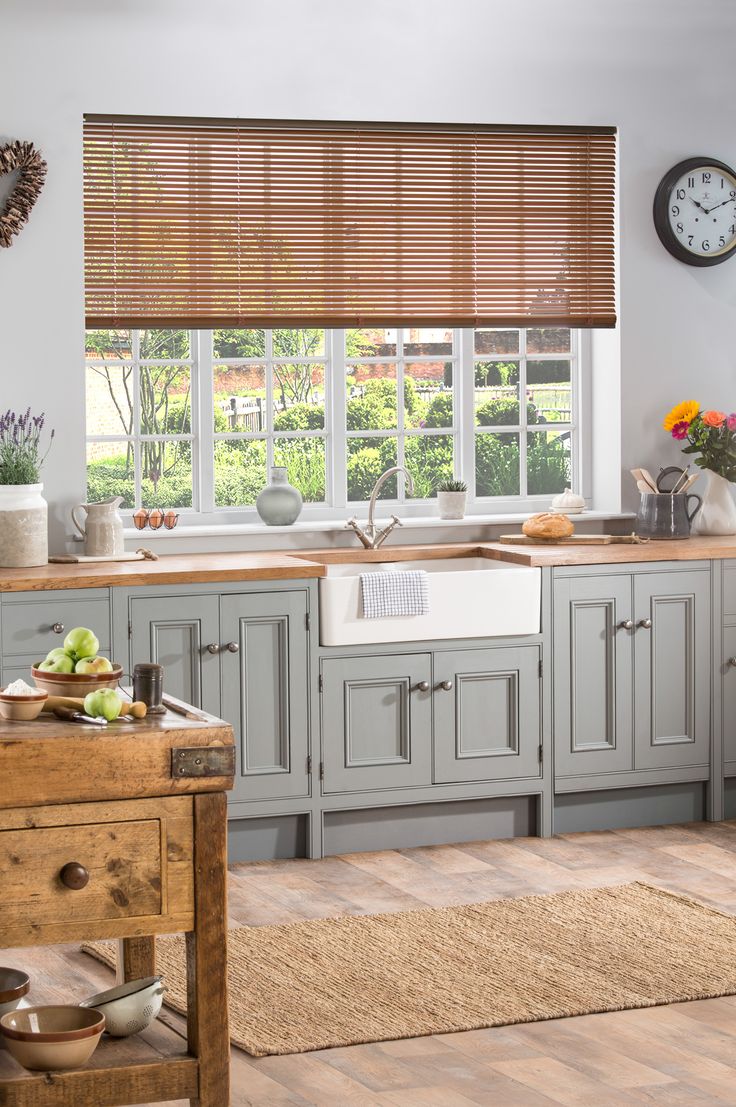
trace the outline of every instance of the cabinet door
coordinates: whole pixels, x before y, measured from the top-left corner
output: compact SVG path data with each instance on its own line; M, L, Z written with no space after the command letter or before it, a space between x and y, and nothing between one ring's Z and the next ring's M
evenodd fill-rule
M535 646L512 648L446 651L434 654L434 781L441 783L532 777L540 776L539 748L541 739L539 648Z
M223 716L234 726L236 745L236 777L230 800L265 800L309 795L308 755L309 749L309 682L307 616L307 598L304 592L268 592L223 596L221 609L222 645L221 659Z
M152 661L164 665L164 692L216 715L220 715L219 656L206 648L211 644L219 646L220 639L219 618L219 597L215 595L152 596L132 597L130 604L131 637L130 646L131 667L137 662Z
M675 767L707 764L709 759L711 672L710 613L710 577L707 571L639 573L634 580L635 658L635 768ZM640 624L650 622L650 628Z
M722 703L723 739L723 758L726 768L726 775L732 775L736 769L736 626L728 626L723 628Z
M565 776L633 770L633 722L632 649L633 631L620 625L631 619L632 588L631 575L621 575L563 578L556 581L554 592L554 746L556 775Z
M431 660L429 654L408 654L376 657L357 657L326 660L323 665L322 720L324 776L323 790L330 793L429 785L431 781Z

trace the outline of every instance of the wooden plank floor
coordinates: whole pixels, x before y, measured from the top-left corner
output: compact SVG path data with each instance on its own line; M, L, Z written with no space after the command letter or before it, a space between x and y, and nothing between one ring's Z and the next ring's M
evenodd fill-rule
M533 1107L558 1103L568 1107L612 1107L641 1104L696 1107L736 1103L736 996L713 1000L401 1041L343 1048L292 1056L255 1059L233 1049L233 1107L370 1107L389 1104L395 1107ZM483 901L495 898L604 885L639 879L688 894L736 915L736 822L565 835L551 840L521 839L344 856L315 861L288 861L235 866L230 872L230 923L259 925L335 915L356 914ZM7 952L3 962L21 964L60 996L76 997L109 983L110 973L73 947ZM169 1031L160 1027L147 1048L163 1048ZM168 1012L164 1019L174 1030L183 1024Z

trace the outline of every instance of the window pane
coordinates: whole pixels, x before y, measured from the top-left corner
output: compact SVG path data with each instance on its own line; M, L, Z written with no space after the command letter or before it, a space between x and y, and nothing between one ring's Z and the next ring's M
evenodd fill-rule
M147 441L140 444L141 460L141 498L142 506L148 508L176 508L192 506L192 479L191 442L153 442Z
M289 482L299 489L305 502L324 502L326 485L325 476L326 446L324 438L313 437L309 438L274 439L274 464L287 467Z
M405 457L406 465L414 480L414 499L430 499L436 496L437 485L442 481L454 479L453 439L452 435L412 435L407 437L405 444Z
M475 363L474 369L475 385L475 425L487 426L498 425L514 425L519 423L519 362L481 361Z
M317 357L324 356L325 348L325 333L323 329L299 328L301 329L281 329L273 331L273 356L281 358Z
M474 346L476 354L485 355L494 355L515 354L519 352L519 330L477 329L475 333Z
M85 350L88 357L93 358L120 359L129 359L132 355L132 333L128 330L91 330L86 332L85 343Z
M348 430L383 430L397 428L397 376L395 364L358 364L347 366L346 391L346 417Z
M214 473L215 487L215 503L217 507L235 507L250 506L254 504L259 493L266 486L266 442L262 440L218 440L215 444Z
M160 365L162 366L140 366L140 433L147 435L174 435L191 433L191 375L188 367Z
M571 485L571 432L530 432L527 437L527 459L528 491L529 495L557 494Z
M214 359L227 358L260 358L265 356L265 334L264 330L240 329L222 329L213 331L213 355Z
M120 442L91 442L87 444L87 502L98 502L114 496L123 496L123 507L131 510L135 507L134 498L134 464L132 443Z
M306 363L287 363L273 366L273 376L274 430L322 429L325 424L325 370L323 365Z
M391 436L382 438L349 438L347 444L347 475L348 497L350 501L368 500L377 479L385 470L397 464L397 440ZM398 493L395 474L383 486L379 494L379 499L396 499Z
M569 360L561 360L527 361L527 398L536 408L539 422L570 422L572 415L571 392L571 366Z
M440 357L453 354L453 330L448 328L407 328L404 332L404 340L403 351L405 356L433 356Z
M266 388L266 370L264 365L243 364L226 366L216 365L213 370L214 382L214 430L218 433L229 431L259 433L267 429Z
M410 428L429 427L451 428L453 424L453 362L410 362L406 364L404 374L405 425Z
M171 360L186 359L190 358L190 332L186 330L174 330L151 329L140 331L140 359L166 359Z
M536 328L527 330L527 350L528 354L551 353L565 353L570 351L571 333L568 328Z
M476 435L475 456L476 478L476 496L481 497L520 495L520 483L519 435L508 433L497 434L486 433Z
M396 349L396 329L372 329L349 329L345 331L346 357L352 358L395 357Z
M86 396L87 436L106 435L131 435L133 431L133 366L120 366L111 365L87 367L86 372Z

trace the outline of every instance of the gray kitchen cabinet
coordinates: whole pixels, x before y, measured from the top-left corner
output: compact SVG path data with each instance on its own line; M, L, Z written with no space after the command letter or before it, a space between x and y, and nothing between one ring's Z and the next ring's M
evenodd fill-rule
M635 730L635 768L644 769L708 764L710 742L710 589L708 572L696 571L641 573L634 576L635 672L634 726Z
M301 591L230 594L221 596L221 639L220 662L223 717L234 726L236 740L236 777L230 801L254 801L308 796L310 788L309 765L309 674L307 594Z
M434 655L433 701L434 721L434 782L443 784L541 776L541 679L539 646L438 651Z
M736 769L736 625L723 626L722 705L723 735L723 758L726 770L726 775L732 775Z
M220 713L219 645L220 641L219 601L218 595L143 595L131 597L129 613L130 663L152 661L164 665L164 690L173 696L215 715Z
M630 574L617 574L562 578L555 582L553 623L555 773L560 776L583 775L630 770L634 768L632 704L633 688L632 660L633 656L632 584Z
M321 677L321 698L323 753L323 792L330 793L426 786L431 785L432 667L430 653L407 653L390 655L328 658L323 661Z

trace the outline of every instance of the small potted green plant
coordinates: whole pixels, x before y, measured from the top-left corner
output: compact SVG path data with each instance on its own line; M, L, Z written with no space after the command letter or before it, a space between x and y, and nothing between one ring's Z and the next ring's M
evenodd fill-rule
M467 484L460 480L448 480L440 483L437 488L437 500L440 519L464 519L467 494Z

